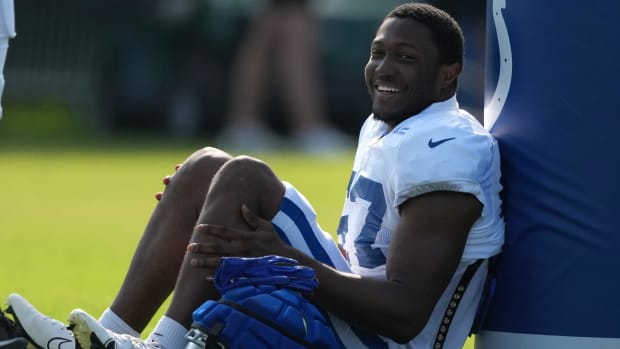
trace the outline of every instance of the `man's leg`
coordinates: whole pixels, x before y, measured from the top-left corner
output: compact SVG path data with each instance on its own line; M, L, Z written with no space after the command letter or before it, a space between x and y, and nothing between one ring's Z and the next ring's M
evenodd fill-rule
M170 180L160 201L153 213L138 247L135 253L124 282L111 307L112 312L107 312L108 321L113 315L131 328L123 328L120 332L136 335L142 331L174 287L185 251L198 217L204 204L206 195L214 175L224 163L231 159L230 155L213 148L204 148L192 154ZM48 317L41 313L20 295L12 294L7 301L16 320L25 331L30 334L30 340L40 347L47 347L51 340L62 341L65 348L75 348L76 344L72 333L59 321ZM106 336L117 343L113 348L132 348L134 343L132 337L115 335L109 332L87 313L77 309L71 315L74 321L80 319L83 326L87 319L97 330L97 336ZM87 345L83 348L91 348L90 338L82 338ZM183 344L184 328L177 343ZM103 325L109 328L109 322L102 321ZM156 343L147 347L159 347ZM76 335L86 333L79 331Z
M196 224L202 223L241 228L248 228L241 214L242 203L265 220L271 220L283 239L300 250L341 270L350 271L346 261L329 235L321 230L316 221L314 211L304 197L291 186L280 181L266 163L242 155L225 163L216 174L208 191L204 205ZM195 268L190 265L192 254L187 253L183 262L170 307L145 344L148 348L157 349L160 345L168 349L182 349L186 344L185 335L192 322L192 312L205 301L219 299L219 294L207 277L215 275L215 270L207 270L203 268ZM79 310L75 310L71 313L69 322L73 324L77 339L85 349L93 349L93 340L97 347L103 345L110 348L122 349L138 347L135 340L106 331L94 318ZM191 242L208 242L212 237L194 233ZM346 332L351 332L351 328L347 325Z
M349 265L330 236L321 230L316 221L314 210L303 196L291 186L282 182L266 164L258 160L247 157L237 157L224 164L214 178L203 208L197 223L219 225L235 228L248 228L241 214L241 206L244 204L263 219L271 221L280 232L283 239L299 250L340 270L350 272ZM207 270L203 268L195 268L190 265L192 254L187 252L171 303L166 313L167 317L174 320L188 329L192 322L191 313L205 301L218 299L219 295L212 283L206 277L215 275L215 270ZM341 341L352 343L352 347L365 347L357 336L361 333L354 329L347 323L330 315L330 320ZM200 243L206 243L210 237L195 233L190 241ZM378 338L364 332L363 336L379 343L386 344Z
M141 332L173 289L176 281L186 248L206 197L212 178L222 165L232 157L228 154L215 148L203 148L192 154L183 164L168 184L160 201L153 212L134 255L124 281L110 309L136 331Z
M253 211L266 220L273 218L279 208L285 191L285 187L268 165L259 160L243 156L232 159L224 164L215 176L208 193L197 223L204 223L242 228L248 228L241 214L241 207L244 203ZM191 314L200 304L209 299L219 299L219 294L207 277L214 275L215 270L191 267L190 262L192 255L188 253L184 259L171 303L166 315L188 328L191 324ZM192 242L206 242L205 235L195 234L191 238Z
M231 227L247 227L241 215L241 205L244 203L251 209L262 217L269 219L275 215L283 198L285 187L266 164L258 160L243 156L229 160L223 164L212 179L211 186L204 192L208 192L200 213L196 212L198 219L192 222L191 227L198 223L206 223L224 225ZM162 346L169 349L182 349L186 343L185 336L192 322L192 312L207 299L218 299L219 295L212 282L207 280L207 276L213 275L215 271L202 268L193 268L190 264L191 254L187 253L183 260L171 303L165 316L161 319L147 341L143 343L149 348L157 349ZM69 319L77 339L83 348L88 349L101 346L108 348L125 349L141 347L135 339L109 332L90 315L78 309L72 312ZM206 237L195 233L191 238L191 242L206 242ZM162 200L171 198L172 186L163 195ZM181 250L186 252L186 247L189 242L189 232ZM127 302L131 301L126 293L120 292ZM140 307L136 303L128 304L124 307ZM146 290L142 290L144 297L150 297ZM141 293L131 291L134 297ZM150 253L154 253L160 249L153 249ZM140 271L132 265L134 272ZM179 179L175 178L178 187ZM142 300L141 304L148 303ZM179 243L174 238L174 243ZM154 275L155 280L159 275ZM148 255L142 257L148 259Z

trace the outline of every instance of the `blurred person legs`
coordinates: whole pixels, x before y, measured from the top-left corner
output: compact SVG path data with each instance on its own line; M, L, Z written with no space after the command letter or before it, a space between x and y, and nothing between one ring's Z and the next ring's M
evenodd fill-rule
M231 76L231 84L228 120L218 139L219 145L228 149L239 150L268 150L279 146L279 138L267 125L262 114L263 104L270 77L277 78L285 103L285 109L291 120L291 137L295 145L306 151L323 153L332 150L351 146L350 139L329 123L321 89L317 26L306 1L272 1L264 11L254 18L239 49Z

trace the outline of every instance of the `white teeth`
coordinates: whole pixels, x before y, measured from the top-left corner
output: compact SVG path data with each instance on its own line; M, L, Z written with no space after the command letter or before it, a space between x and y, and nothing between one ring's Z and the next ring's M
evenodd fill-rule
M379 85L375 88L380 92L382 92L395 93L400 91L400 89L386 86Z

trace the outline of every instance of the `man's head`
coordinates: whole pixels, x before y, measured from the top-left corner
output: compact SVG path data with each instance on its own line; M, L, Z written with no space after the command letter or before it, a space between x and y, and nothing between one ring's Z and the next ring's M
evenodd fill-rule
M462 31L458 24L450 15L428 4L408 3L399 6L388 14L379 28L371 45L370 57L365 69L366 82L373 104L372 108L375 117L386 122L392 128L405 119L420 112L431 104L451 97L456 92L458 77L462 68L464 49L464 41Z

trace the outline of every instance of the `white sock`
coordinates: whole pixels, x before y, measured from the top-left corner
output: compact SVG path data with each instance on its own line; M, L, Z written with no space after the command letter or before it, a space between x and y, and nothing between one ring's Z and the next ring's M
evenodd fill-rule
M185 337L188 331L186 328L176 321L166 316L162 316L153 331L148 338L149 341L155 341L161 344L166 349L184 349L187 343L187 339Z
M102 326L111 331L116 333L123 334L127 334L140 339L140 333L135 330L109 308L107 308L100 317L99 321Z

